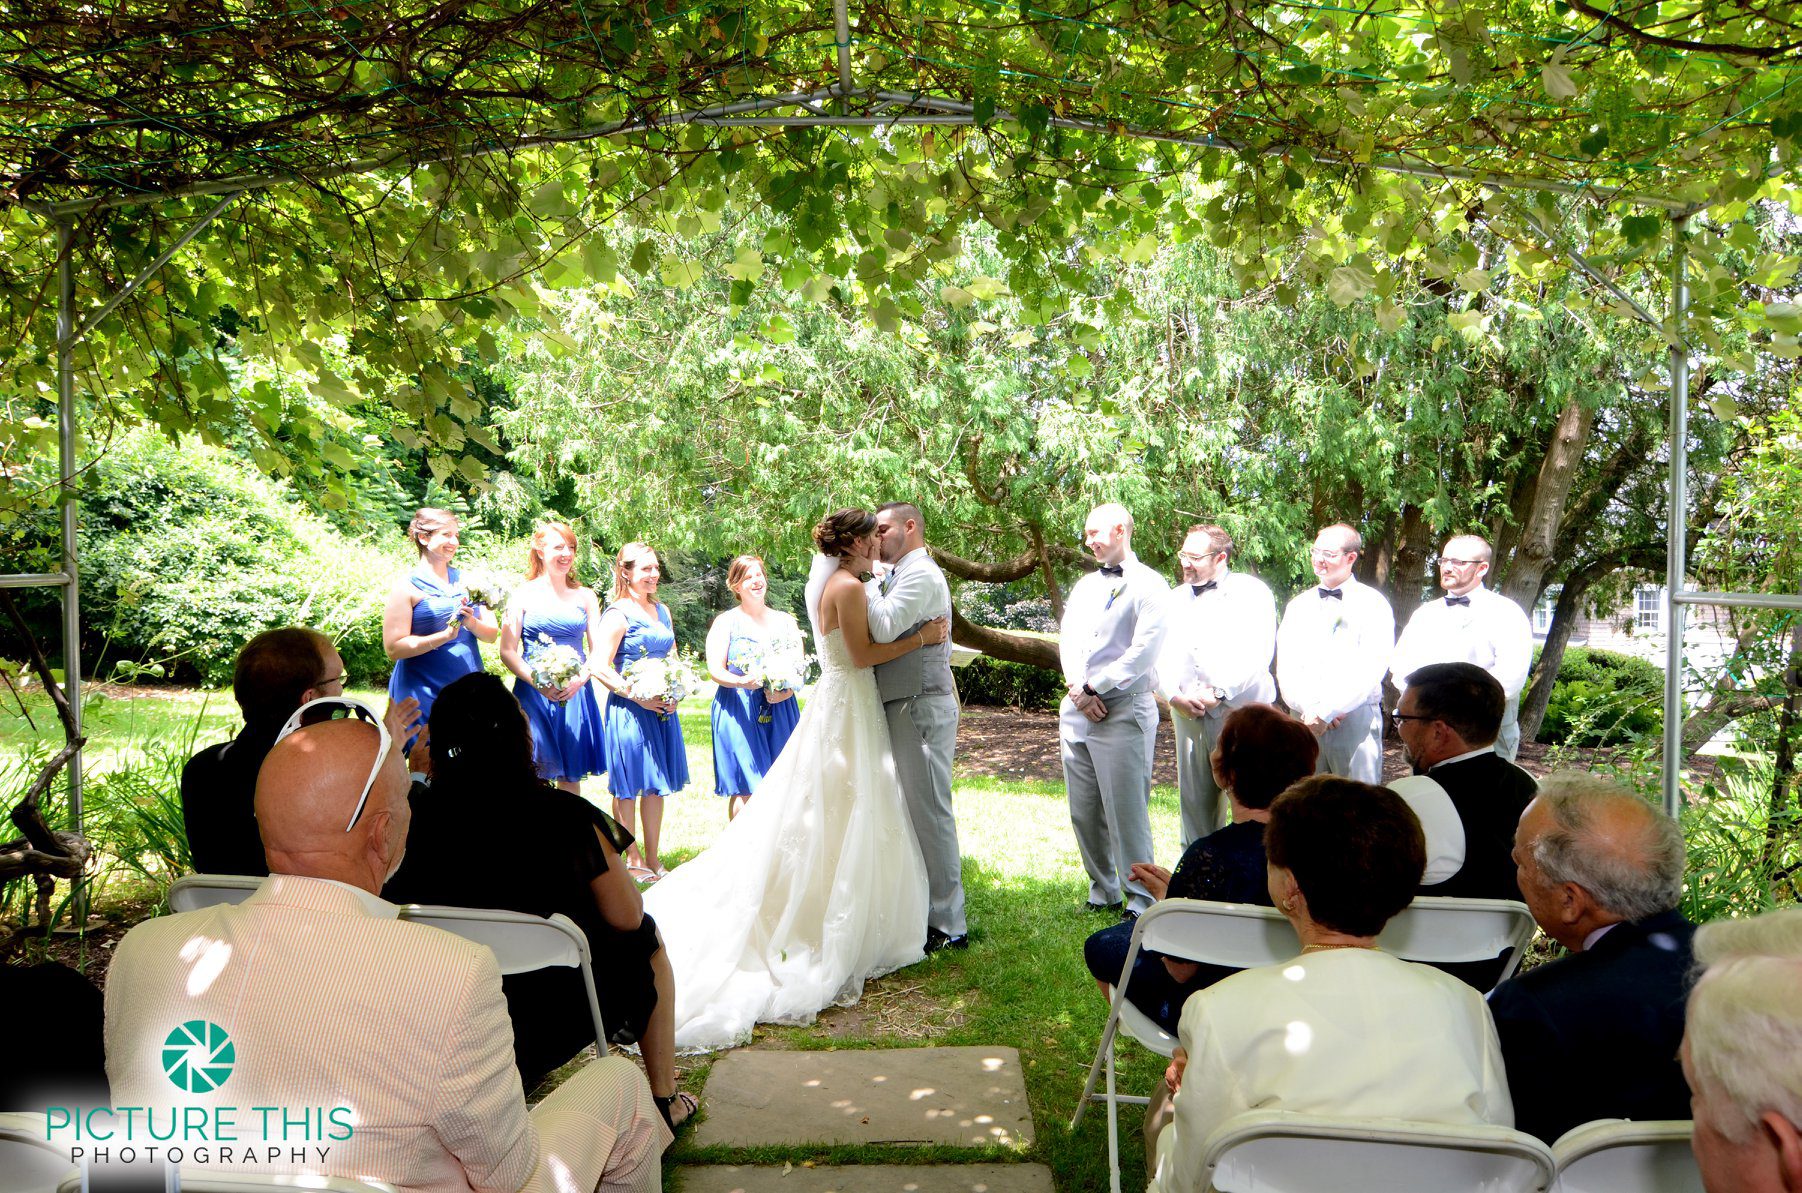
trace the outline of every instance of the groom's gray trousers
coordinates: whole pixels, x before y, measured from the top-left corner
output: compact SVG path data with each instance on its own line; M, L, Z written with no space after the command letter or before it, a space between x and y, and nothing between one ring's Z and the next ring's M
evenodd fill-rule
M887 702L884 706L899 783L927 869L930 901L928 926L952 937L966 935L965 902L961 878L961 856L952 801L952 764L959 713L958 697L953 693L927 693Z

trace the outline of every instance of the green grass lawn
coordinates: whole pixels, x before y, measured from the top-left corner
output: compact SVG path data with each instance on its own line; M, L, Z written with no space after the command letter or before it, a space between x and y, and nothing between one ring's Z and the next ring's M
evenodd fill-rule
M1066 1129L1102 1027L1106 1007L1081 962L1084 936L1111 921L1079 909L1088 893L1060 784L1003 781L960 772L955 790L972 940L969 950L943 953L871 985L856 1014L830 1013L814 1028L760 1028L757 1039L768 1046L807 1049L973 1045L1014 1047L1020 1054L1037 1136L1033 1146L1019 1151L878 1148L696 1149L685 1140L670 1152L665 1187L679 1188L686 1163L868 1163L997 1158L1040 1161L1052 1167L1060 1191L1106 1189L1106 1114L1094 1106L1074 1135ZM225 740L238 726L230 693L147 689L143 694L95 692L86 709L90 822L99 836L123 824L119 803L153 799L152 790L170 786L190 745ZM672 866L706 847L726 824L726 803L712 794L711 750L706 701L691 698L680 710L694 785L666 802L663 854ZM0 788L17 790L11 778L30 756L61 740L47 703L30 701L38 730L0 713ZM1143 1094L1162 1073L1164 1061L1131 1044L1120 1046L1120 1089ZM1179 813L1173 788L1154 791L1152 817L1159 862L1175 861ZM158 880L155 872L103 879L95 896L98 906L138 904ZM1128 1188L1144 1183L1137 1107L1121 1113L1123 1177ZM706 1066L685 1063L685 1085L699 1090ZM589 781L585 793L606 806L605 779ZM113 853L133 847L101 836ZM358 692L379 705L381 693Z

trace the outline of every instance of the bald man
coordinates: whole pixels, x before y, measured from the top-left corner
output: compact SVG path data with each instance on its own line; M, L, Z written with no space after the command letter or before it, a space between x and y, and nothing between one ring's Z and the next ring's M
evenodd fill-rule
M1676 823L1635 793L1599 776L1563 771L1544 780L1520 820L1513 851L1521 894L1542 930L1573 954L1501 984L1488 1000L1498 1030L1519 1129L1550 1142L1580 1123L1599 1118L1680 1119L1689 1117L1689 1092L1678 1062L1695 929L1677 910L1685 869L1685 845Z
M1134 862L1154 862L1148 807L1158 714L1155 693L1155 665L1164 637L1168 586L1160 575L1137 559L1132 550L1133 517L1123 506L1109 503L1094 508L1085 522L1084 541L1099 567L1072 586L1060 628L1059 655L1068 693L1060 708L1060 748L1074 835L1091 884L1085 907L1094 912L1120 911L1131 919L1151 905L1152 895L1130 874Z
M1509 762L1517 757L1520 735L1517 719L1519 700L1531 664L1532 630L1527 615L1517 603L1483 586L1494 559L1489 542L1476 535L1459 535L1447 541L1436 563L1444 596L1421 605L1405 625L1395 646L1390 673L1399 691L1405 692L1410 673L1436 663L1467 662L1483 668L1501 684L1505 698L1504 715L1494 743L1495 753Z
M487 948L431 928L403 922L376 893L401 862L410 818L407 776L399 756L372 722L346 718L300 728L275 742L258 777L255 806L272 874L242 903L153 919L134 928L119 944L107 988L107 1056L115 1103L166 1113L194 1105L235 1118L235 1149L189 1137L183 1170L280 1172L363 1177L410 1188L441 1190L604 1189L650 1193L660 1187L660 1152L670 1138L639 1070L619 1057L592 1062L528 1114L513 1057L511 1029L495 959ZM176 1032L197 1040L179 1061L184 1083L176 1078L169 1044Z

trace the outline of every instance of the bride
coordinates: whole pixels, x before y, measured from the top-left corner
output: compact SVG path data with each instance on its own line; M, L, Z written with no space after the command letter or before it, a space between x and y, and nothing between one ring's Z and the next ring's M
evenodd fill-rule
M644 893L645 909L659 924L676 980L676 1045L686 1051L727 1047L747 1041L757 1022L807 1023L827 1005L848 1005L860 998L865 980L916 962L923 956L928 906L927 875L896 777L886 724L871 667L947 638L949 627L942 618L890 645L870 640L864 587L857 579L878 554L874 515L860 508L831 514L813 530L818 550L805 594L822 667L820 678L786 747L771 766L757 792L711 847Z

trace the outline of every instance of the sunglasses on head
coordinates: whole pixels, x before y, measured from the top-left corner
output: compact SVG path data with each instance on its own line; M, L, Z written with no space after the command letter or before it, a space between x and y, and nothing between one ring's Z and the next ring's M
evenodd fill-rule
M300 728L334 720L356 718L374 726L380 735L380 744L369 774L363 785L352 816L344 831L352 831L363 813L371 790L389 754L392 744L391 737L381 717L365 703L349 696L326 696L314 699L296 709L282 726L275 740L279 743Z

